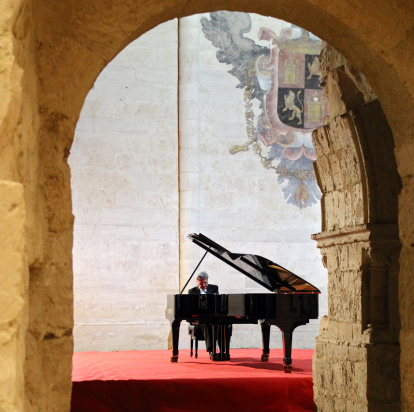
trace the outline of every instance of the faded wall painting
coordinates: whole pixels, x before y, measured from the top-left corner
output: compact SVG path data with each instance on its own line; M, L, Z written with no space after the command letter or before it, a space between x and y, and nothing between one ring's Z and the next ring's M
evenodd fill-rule
M278 176L278 183L284 184L283 191L286 201L301 208L314 204L319 200L321 195L316 180L312 165L316 159L311 136L312 131L323 124L323 119L328 113L327 103L320 85L321 77L319 65L319 56L322 46L321 40L307 31L296 26L284 27L277 36L270 28L262 27L253 36L257 41L247 37L252 28L251 16L246 13L222 11L210 14L210 18L202 17L201 23L204 34L217 50L216 56L219 62L233 66L228 72L239 80L238 88L244 89L246 129L249 141L235 144L229 150L233 156L251 150L256 154L265 168L274 171ZM258 44L265 42L266 46Z

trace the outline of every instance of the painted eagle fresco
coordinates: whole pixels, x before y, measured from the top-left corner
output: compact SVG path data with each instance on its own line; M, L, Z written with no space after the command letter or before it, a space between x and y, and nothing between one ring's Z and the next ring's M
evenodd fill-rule
M246 127L250 140L243 145L230 147L230 153L234 154L251 149L259 156L264 167L275 170L280 184L284 183L283 191L286 201L301 208L314 204L320 199L321 194L316 182L312 164L316 159L311 138L312 131L323 124L323 118L328 112L327 103L320 86L321 76L319 65L319 55L322 45L320 39L305 30L293 25L282 30L279 37L270 29L263 26L258 34L258 38L269 42L269 47L260 46L244 35L252 30L251 16L247 13L222 11L209 14L211 18L201 17L202 30L205 36L217 50L216 57L219 62L233 67L228 72L239 80L238 88L245 89L246 115ZM260 102L261 114L253 114L251 102L254 98Z
M233 66L228 72L239 80L238 88L244 89L245 85L247 64L251 61L254 56L264 50L269 50L264 47L255 44L253 40L244 37L244 34L250 32L252 24L250 15L246 13L237 12L219 11L221 12L210 13L210 20L204 17L201 20L202 29L205 36L217 49L216 57L219 62ZM262 92L256 79L252 92L254 97L262 101Z

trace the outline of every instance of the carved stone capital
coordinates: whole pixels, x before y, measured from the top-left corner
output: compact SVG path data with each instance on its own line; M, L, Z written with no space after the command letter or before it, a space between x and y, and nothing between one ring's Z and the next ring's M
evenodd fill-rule
M362 225L346 227L337 230L327 231L312 235L313 240L317 241L318 248L327 248L340 245L351 244L366 242L373 247L400 247L398 224L362 224Z

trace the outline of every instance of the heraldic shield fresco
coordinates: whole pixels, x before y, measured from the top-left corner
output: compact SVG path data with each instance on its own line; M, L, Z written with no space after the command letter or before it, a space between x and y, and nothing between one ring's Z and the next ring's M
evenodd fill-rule
M260 45L245 35L251 31L252 23L250 15L246 13L222 11L210 14L210 18L202 17L201 23L204 34L217 50L216 56L219 62L234 66L229 72L239 80L238 88L244 88L246 128L249 139L245 144L231 146L230 153L234 155L251 149L260 159L265 168L276 172L280 184L284 183L283 192L287 202L302 208L312 205L320 199L321 194L316 182L312 164L316 159L311 136L312 131L323 124L323 119L328 113L327 103L320 85L321 75L319 64L319 57L322 46L321 40L305 30L293 25L283 28L278 36L269 28L261 27L255 38L268 46ZM259 114L253 112L253 99L260 101Z

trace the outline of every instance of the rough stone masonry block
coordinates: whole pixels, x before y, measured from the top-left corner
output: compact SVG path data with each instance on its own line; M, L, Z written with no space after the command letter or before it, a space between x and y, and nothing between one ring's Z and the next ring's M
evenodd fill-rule
M329 294L332 296L337 296L341 299L346 301L348 298L343 298L349 295L349 300L350 298L357 295L360 296L361 292L361 275L359 271L338 271L333 273L329 280Z
M336 215L336 211L334 205L334 198L333 193L326 193L323 198L324 199L326 216L325 214L325 226L323 229L327 231L335 230L337 226Z
M398 366L398 362L400 353L400 346L396 344L394 345L372 345L368 347L368 374L367 379L369 380L368 391L368 397L376 400L377 401L389 403L399 404L400 384L400 374Z
M24 340L28 319L26 302L27 298L28 275L25 252L25 220L26 216L23 185L14 182L0 181L0 225L1 229L0 234L0 300L2 307L0 314L0 356L1 360L0 375L0 411L23 411L24 393L24 365L25 353Z
M328 125L319 128L313 131L312 136L313 140L313 144L315 148L316 154L318 158L323 156L328 157L332 153L331 134L330 126Z
M332 142L333 151L344 149L353 149L355 152L355 125L351 112L343 115L332 118L329 125Z
M332 175L335 190L340 190L342 189L344 185L343 181L344 177L342 176L346 175L346 173L341 167L342 151L341 150L337 151L333 154L333 155L329 157L331 173Z
M318 412L321 410L332 411L365 411L367 406L366 386L367 348L354 346L350 342L327 340L318 337L313 363L315 391L316 394L315 401L318 407ZM348 409L350 404L352 404L352 408Z
M347 246L348 250L348 268L351 270L360 270L363 263L363 261L366 255L366 250L363 245L359 244L351 244Z
M343 170L344 184L345 186L349 186L354 185L361 180L361 174L359 168L359 162L355 152L352 150L348 150L346 148L341 151L341 169Z
M349 191L345 189L344 194L344 207L343 205L344 213L344 223L345 227L351 226L353 222L354 212L353 206L352 203L352 197Z
M399 280L399 290L401 321L401 329L400 338L401 350L404 355L400 359L401 373L402 404L405 405L404 411L411 411L414 406L414 349L413 345L414 337L413 317L414 309L414 300L412 297L412 292L414 285L414 279L413 272L414 262L413 247L407 246L402 249L400 260L401 266Z
M399 295L400 301L400 310L404 310L407 314L401 317L402 329L410 333L414 332L414 327L412 323L412 315L414 312L414 300L411 292L414 287L414 277L412 273L414 265L414 259L413 252L408 248L403 248L401 254L401 260L400 277L399 279L400 283L399 287L400 291ZM414 361L414 348L412 354Z
M331 171L331 165L328 156L320 156L317 160L317 165L319 173L319 176L322 183L322 190L324 193L331 192L334 190L334 186L333 175Z
M336 194L337 199L337 203L338 219L337 217L339 228L343 228L346 227L346 215L344 212L345 206L344 208L345 202L346 193L345 191L337 190L335 194Z
M413 249L414 241L414 203L412 200L414 197L414 178L411 176L404 179L404 186L401 192L399 200L400 206L399 214L399 218L401 222L400 235L401 240L403 245L409 248Z
M338 255L339 259L339 264L340 270L345 271L343 270L348 270L349 255L349 251L348 246L346 243L345 245L341 245L337 246Z
M403 145L404 146L398 147L395 151L396 157L398 161L398 170L401 177L404 178L413 174L414 174L414 167L412 159L414 158L414 142L410 142Z
M338 254L336 248L328 248L327 251L327 267L330 274L332 274L340 267L339 264L339 259Z

